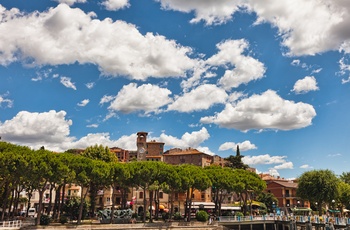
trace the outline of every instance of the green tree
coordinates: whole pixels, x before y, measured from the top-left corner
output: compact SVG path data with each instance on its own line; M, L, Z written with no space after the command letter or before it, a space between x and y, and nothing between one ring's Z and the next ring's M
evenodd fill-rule
M257 201L261 202L265 204L268 212L272 213L273 211L273 205L274 203L277 207L278 205L278 199L272 193L268 192L261 192L257 197Z
M350 172L343 172L340 176L340 180L348 184L350 184Z
M192 197L195 189L196 190L203 191L207 189L211 186L211 182L209 178L202 167L193 165L185 164L179 166L179 171L178 173L181 179L182 190L186 191L186 202L185 217L187 218L187 222L191 220L191 211L190 213L192 202Z
M236 192L241 195L240 196L243 203L243 213L246 214L248 209L248 201L250 206L250 210L252 210L251 206L252 204L252 200L253 194L259 194L264 190L266 189L266 183L255 173L247 170L239 169L234 169L235 177L239 179L236 183Z
M303 173L299 178L298 183L297 196L303 199L308 200L312 203L317 203L318 207L319 215L322 215L322 206L326 203L331 204L332 200L338 198L338 186L339 180L333 172L329 170L314 170Z
M220 217L221 215L221 205L224 199L230 194L236 190L236 183L238 180L238 178L234 177L238 174L234 174L233 169L231 168L213 165L204 168L206 173L210 179L212 184L211 188L214 201L215 205L215 214L217 211Z
M110 151L109 147L104 147L103 145L99 145L95 144L97 145L87 147L81 155L85 157L87 157L91 159L98 160L109 163L116 162L118 162L118 159L115 154ZM91 205L90 206L90 213L94 213L96 208L96 201L97 195L99 190L102 190L105 186L105 181L101 181L99 180L93 181L92 179L90 186L89 185L90 190L89 192Z
M338 197L337 202L339 205L339 207L342 211L343 209L344 208L349 208L350 194L350 184L346 183L342 181L340 181L338 185L339 196Z
M229 157L225 158L226 162L227 162L225 166L228 167L236 169L245 169L249 168L249 166L243 163L242 158L245 157L240 154L239 145L237 145L236 154L236 156L230 155Z

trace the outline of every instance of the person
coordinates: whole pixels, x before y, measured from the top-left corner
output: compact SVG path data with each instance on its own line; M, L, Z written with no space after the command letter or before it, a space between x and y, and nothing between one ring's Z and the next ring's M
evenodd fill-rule
M211 225L212 223L212 216L210 214L209 219L209 220L208 224Z

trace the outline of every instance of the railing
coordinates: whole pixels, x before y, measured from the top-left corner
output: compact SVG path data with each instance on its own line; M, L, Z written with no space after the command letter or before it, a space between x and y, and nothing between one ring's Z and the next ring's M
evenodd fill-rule
M12 221L6 221L0 222L0 229L20 229L22 225L22 221L20 220L16 220Z
M350 218L344 217L340 217L318 216L279 216L275 215L277 216L221 216L217 218L217 221L222 222L234 222L255 221L289 221L291 220L302 223L306 223L309 222L319 224L323 224L332 222L336 225L350 225Z

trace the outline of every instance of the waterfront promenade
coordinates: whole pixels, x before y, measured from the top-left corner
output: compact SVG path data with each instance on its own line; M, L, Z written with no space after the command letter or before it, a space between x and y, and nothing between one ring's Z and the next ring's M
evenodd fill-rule
M24 229L28 230L45 229L49 229L53 230L57 229L96 230L135 229L146 229L150 230L171 229L176 229L181 230L185 229L198 230L202 229L215 230L227 230L231 229L244 230L312 230L326 230L328 225L333 225L335 229L339 229L350 230L350 218L344 218L321 216L296 216L292 217L284 216L247 216L245 217L229 216L218 217L210 226L207 222L190 221L192 222L176 221L170 222L156 221L152 223L115 224L100 224L99 221L88 221L80 225L73 223L62 224L52 223L47 226L34 226L33 219L23 221L15 221L3 222L0 226L0 230L7 230Z

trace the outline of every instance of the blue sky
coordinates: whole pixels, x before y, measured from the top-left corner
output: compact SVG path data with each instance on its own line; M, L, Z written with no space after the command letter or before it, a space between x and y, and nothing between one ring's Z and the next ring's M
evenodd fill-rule
M0 6L0 136L5 141L38 149L42 146L52 151L64 151L71 148L83 148L96 144L136 150L136 132L141 131L149 132L149 140L165 141L165 150L175 147L184 148L192 147L204 152L225 157L234 154L238 144L245 162L259 171L287 178L294 178L311 169L331 169L338 175L347 171L350 159L348 152L350 131L349 115L350 101L349 78L350 66L349 58L350 48L350 2L326 0L272 0L264 1L242 0L196 0L192 1L178 0L51 0L1 0Z

